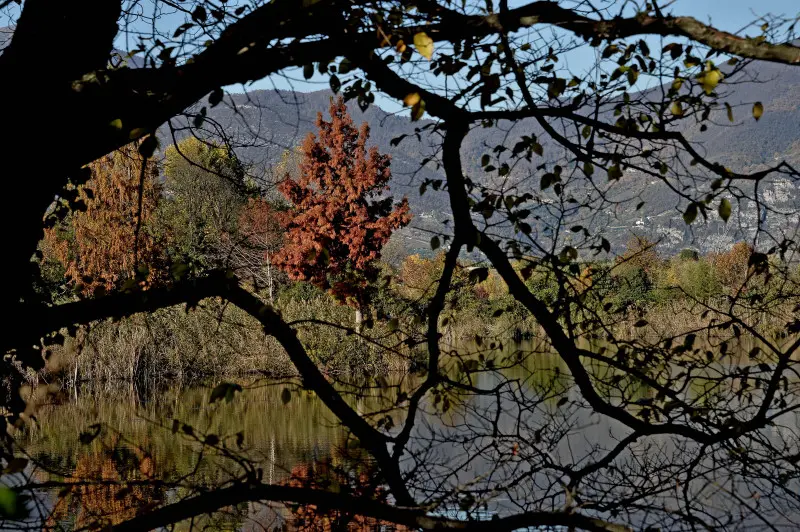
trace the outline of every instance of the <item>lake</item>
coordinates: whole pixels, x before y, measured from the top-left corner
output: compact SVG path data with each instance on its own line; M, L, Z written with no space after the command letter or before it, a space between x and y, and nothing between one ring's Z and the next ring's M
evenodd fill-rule
M95 522L110 525L132 518L138 511L252 475L267 483L360 490L373 479L373 463L314 394L289 381L238 380L243 389L209 404L216 382L201 386L141 390L127 384L95 389L65 390L38 409L34 419L16 436L32 460L21 474L44 486L28 504L48 528L76 530ZM457 487L469 485L489 497L472 519L518 511L523 500L532 507L558 509L576 494L564 490L565 477L557 472L561 464L576 467L591 464L623 440L629 431L620 424L580 406L580 398L559 358L528 341L501 346L465 347L442 358L453 377L489 349L497 351L497 371L473 374L472 386L483 389L502 388L496 395L432 390L422 402L411 442L401 462L402 470L415 472L408 484L418 500L432 501L445 492L456 494L440 499L437 513L464 518ZM652 490L639 514L634 507L627 522L646 524L647 505L676 506L685 493L680 478L691 463L697 469L690 491L697 505L718 516L737 511L741 525L758 526L760 512L789 524L798 514L781 499L773 508L754 494L766 493L770 484L763 479L743 482L739 472L718 462L730 448L701 455L698 444L665 435L634 441L616 466L581 489L581 495L602 513L601 502L610 496L623 497L627 491ZM411 394L424 379L422 375L402 375L338 383L351 407L395 435L406 417L402 396ZM228 530L264 530L311 518L301 510L276 504L244 503L180 526ZM797 417L793 414L763 433L769 440L796 439ZM629 395L645 403L653 395L647 386L631 382L623 386ZM699 401L709 391L700 378L686 393ZM19 524L18 529L36 528L31 521ZM612 371L597 364L594 373ZM493 486L505 486L502 492L493 493ZM603 392L613 401L614 390ZM756 500L758 513L749 506Z

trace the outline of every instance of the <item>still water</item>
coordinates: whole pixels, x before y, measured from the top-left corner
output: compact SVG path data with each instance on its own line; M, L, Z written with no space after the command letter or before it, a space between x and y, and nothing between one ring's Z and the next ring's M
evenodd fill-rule
M296 390L286 402L283 383L242 382L244 389L230 401L222 400L209 404L213 386L175 387L144 393L125 384L115 389L83 390L63 398L63 403L39 407L35 420L18 436L18 440L33 459L26 472L32 480L40 482L108 481L109 486L72 489L68 494L42 490L34 514L46 517L45 527L66 530L79 529L96 522L115 524L131 518L146 505L173 501L185 496L179 486L186 485L185 493L203 486L216 486L241 476L243 469L237 461L245 461L260 469L263 481L271 483L289 482L294 477L303 477L335 458L337 448L345 444L345 435L325 406L312 394ZM257 530L277 526L290 517L286 511L249 504L223 511L211 521L206 515L195 521L193 527L229 530ZM152 478L169 484L168 489L145 485ZM124 481L133 481L134 487L120 491ZM214 448L204 445L204 441L215 443ZM230 449L230 456L221 450Z
M352 481L370 477L370 462L315 394L297 388L294 383L257 380L239 382L243 389L227 399L210 402L215 382L195 387L172 386L146 392L126 384L95 389L70 390L36 410L35 419L15 436L31 460L23 473L28 481L52 487L40 489L29 504L34 520L1 526L3 530L38 529L74 530L120 523L153 506L162 505L241 478L249 472L265 483L327 487L345 477ZM588 463L623 439L627 429L607 418L573 407L579 397L560 359L531 345L517 344L512 348L503 348L497 364L509 363L505 369L479 374L473 384L488 389L502 381L515 384L496 397L452 394L436 398L436 394L427 395L404 469L427 467L428 485L432 479L444 487L464 485L492 470L493 477L511 479L528 475L556 507L563 505L563 489L544 486L553 479L536 471L539 452L545 446L548 461L570 464ZM267 530L300 524L303 513L279 504L244 503L212 515L181 523L176 529ZM395 432L406 414L402 408L393 410L401 395L409 394L422 382L422 376L404 376L366 380L342 389L352 407L361 414L384 411ZM631 445L631 458L651 453L692 455L694 446L675 447L668 436ZM718 505L720 515L736 508L718 492L701 489L697 494L703 505ZM467 352L486 351L472 346L442 360L455 376L470 356ZM507 497L499 497L486 507L489 513L503 514L518 509ZM632 395L645 399L653 394L644 386L635 386ZM411 487L421 500L426 496L426 482ZM700 397L706 392L701 383L686 393ZM724 471L711 480L724 484L729 481ZM673 496L665 495L658 504L674 504ZM781 426L797 428L796 418ZM752 488L746 485L741 493L750 496ZM359 529L371 529L376 523L363 524ZM608 368L594 367L593 372L608 372ZM520 412L530 418L520 425ZM537 493L528 490L522 497L533 497ZM749 518L741 522L759 526ZM672 483L668 476L658 482ZM458 507L457 498L448 507ZM604 395L613 401L611 390Z

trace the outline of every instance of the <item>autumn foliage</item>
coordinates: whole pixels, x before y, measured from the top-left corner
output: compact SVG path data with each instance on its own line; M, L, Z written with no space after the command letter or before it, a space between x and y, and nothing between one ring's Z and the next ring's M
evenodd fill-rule
M143 169L143 161L135 142L88 165L92 177L78 191L79 200L85 205L85 209L72 212L66 222L46 231L44 247L54 259L63 265L66 275L84 295L91 295L99 289L110 290L129 280L136 283L138 267L138 281L148 282L158 275L158 263L161 253L159 241L146 228L154 213L161 197L161 187L156 163L150 160Z
M388 182L391 176L389 156L378 152L377 147L367 148L370 127L365 123L357 130L342 100L331 101L329 122L319 113L317 119L318 135L309 134L303 143L299 177L296 181L287 175L279 189L291 203L292 208L285 222L286 244L276 257L276 262L292 279L308 281L318 287L332 292L334 296L357 307L364 302L366 285L377 278L378 271L376 263L383 245L387 242L393 231L408 224L410 216L407 200L393 205L391 197L381 197L388 189Z
M279 221L279 213L275 212L271 204L262 198L250 198L241 210L238 220L238 230L240 237L250 248L267 255L278 249L282 236L283 231Z
M74 470L70 476L65 479L65 487L59 494L47 523L46 529L60 529L59 522L74 517L76 528L86 527L90 529L99 522L109 527L151 510L164 498L164 488L157 485L149 485L140 481L154 478L156 472L154 462L151 456L137 447L114 447L97 452L91 452L78 458ZM126 486L126 482L132 482L131 486Z
M736 293L746 282L749 268L749 262L750 258L753 253L753 248L745 242L737 242L729 251L715 254L710 257L721 283L728 293L732 295Z

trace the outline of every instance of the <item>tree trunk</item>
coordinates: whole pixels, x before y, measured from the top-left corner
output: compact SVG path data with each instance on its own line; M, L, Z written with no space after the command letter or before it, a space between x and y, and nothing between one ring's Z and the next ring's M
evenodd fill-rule
M360 306L355 309L355 330L357 334L361 334L362 330L363 317L363 313Z
M271 261L268 254L266 255L267 271L267 279L269 300L271 305L274 305L273 278L271 266Z

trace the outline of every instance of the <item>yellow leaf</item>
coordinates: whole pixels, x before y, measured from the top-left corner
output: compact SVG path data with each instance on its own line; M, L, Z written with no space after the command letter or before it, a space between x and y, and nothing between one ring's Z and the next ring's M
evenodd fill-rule
M425 110L425 101L421 99L411 107L411 120L414 121L421 119L424 114Z
M401 39L396 43L395 48L398 53L403 53L406 49L406 45L402 39Z
M763 104L760 102L756 102L753 107L752 113L754 118L758 121L761 117L763 115L764 109Z
M721 218L726 223L730 217L732 208L730 201L724 198L723 198L718 208L718 212Z
M721 80L723 76L721 72L717 69L713 69L706 72L699 76L699 79L706 94L710 95L717 86Z
M419 102L421 98L419 93L415 92L414 93L410 93L406 95L403 101L405 106L410 107L414 106Z
M678 117L683 116L684 113L681 105L679 102L675 101L671 106L670 110L673 115Z
M129 138L133 140L142 137L148 133L150 131L146 128L135 128L131 130L129 134Z
M434 50L434 43L432 39L424 32L420 32L415 34L413 39L414 45L418 52L424 57L430 60L432 58Z
M727 116L730 122L734 122L734 117L732 109L730 105L726 102L724 103L725 107L727 111Z

